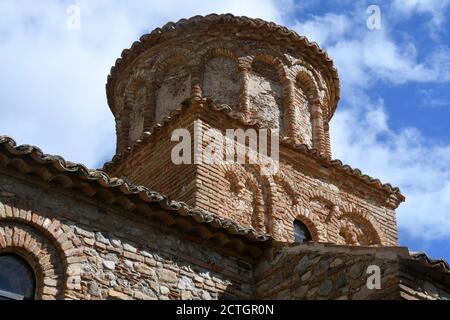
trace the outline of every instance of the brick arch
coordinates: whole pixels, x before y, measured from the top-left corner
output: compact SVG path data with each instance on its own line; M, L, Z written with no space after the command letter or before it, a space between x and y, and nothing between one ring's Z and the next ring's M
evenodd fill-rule
M285 84L288 80L286 70L284 64L280 58L276 55L271 52L267 52L263 51L264 52L259 52L251 53L245 64L240 64L243 66L249 68L247 69L251 71L253 63L260 61L267 64L272 66L277 71L279 79L281 85Z
M14 207L0 202L0 223L7 225L11 223L19 224L32 230L38 235L48 240L54 248L59 256L61 263L61 267L64 272L63 291L61 297L58 292L58 298L70 298L72 290L76 290L80 288L81 284L81 268L80 263L85 260L82 254L82 243L75 234L71 231L69 227L62 225L58 219L54 218L45 217L35 212Z
M235 51L221 46L214 47L211 47L202 54L199 64L193 67L194 71L193 74L198 74L197 78L199 82L201 97L210 97L215 103L227 105L236 111L239 107L240 103L239 97L243 79L239 73L239 63ZM214 64L211 69L210 64ZM221 58L221 60L217 60L216 58Z
M319 70L318 70L309 63L303 60L297 60L292 67L304 70L311 76L315 83L319 94L317 98L321 103L324 108L324 115L330 116L328 107L332 99L330 95L326 81L322 76Z
M119 113L116 117L116 132L118 141L117 146L117 151L122 152L135 141L141 138L143 132L149 129L153 123L154 105L153 100L156 88L153 76L153 67L141 63L132 70L128 80L121 90L121 96L117 96L115 99L121 107L116 108ZM138 130L138 134L133 134L133 130L136 120L136 114L141 115L137 118L142 118L141 128ZM141 91L144 91L144 102L137 101L138 96L141 95Z
M274 183L279 186L283 188L286 193L292 201L293 205L294 205L298 204L299 200L299 193L296 189L293 181L287 176L282 172L279 171L276 175L273 176Z
M243 65L250 67L254 59L257 59L262 57L265 59L269 59L268 63L274 63L280 68L280 72L282 71L281 68L283 68L283 73L287 74L284 66L289 67L291 66L291 62L286 56L282 54L278 51L271 48L265 47L254 47L250 48L246 48L242 54L242 61L247 61ZM274 62L270 62L270 60L273 61Z
M211 59L217 57L226 57L231 59L238 63L237 55L233 49L230 49L223 46L218 45L210 48L202 54L201 59L200 66L202 66L203 67L206 62Z
M299 204L298 194L295 188L293 181L281 171L280 171L275 175L264 176L267 186L267 196L269 205L267 207L268 214L267 215L268 219L267 223L269 232L276 240L289 240L285 238L284 226L281 230L277 227L281 227L287 219L291 219L295 214L295 208L292 208ZM285 193L292 203L292 206L286 206L282 206L281 196L280 191Z
M273 232L272 228L273 212L273 198L271 197L273 184L274 186L272 175L262 175L261 173L263 169L258 163L254 165L247 165L246 168L252 175L255 179L258 184L259 188L258 189L261 194L263 201L263 206L260 212L261 222L264 226L262 230L266 233L272 234Z
M289 216L291 221L292 227L295 220L302 222L308 229L310 233L312 241L317 242L324 241L324 237L323 233L319 227L321 223L312 215L311 215L310 211L300 206L296 207L298 208L292 210Z
M192 54L190 50L182 48L175 48L169 50L162 53L154 64L151 70L151 74L153 78L155 78L158 83L164 75L172 66L189 61Z
M310 201L314 198L319 198L332 204L338 206L342 205L342 203L338 196L335 195L322 189L319 189L315 188L317 189L312 189L307 191L308 196Z
M344 219L348 219L349 221L354 222L360 224L363 228L365 232L370 238L373 245L382 245L383 243L381 236L382 234L377 221L367 212L358 208L355 208L351 211L340 210L336 215L335 225L340 231L345 225Z
M313 190L309 190L308 193L308 203L311 203L313 201L318 201L323 203L329 206L331 210L330 214L326 217L325 222L329 222L333 219L335 219L337 215L340 211L341 210L340 208L341 202L338 196L329 193L319 189L315 189Z
M327 223L331 221L339 210L339 207L329 200L322 197L314 197L309 200L310 207L312 202L318 202L325 206L329 209L329 213L322 217L322 222Z
M8 253L15 254L23 258L31 267L34 273L36 280L36 299L51 300L63 297L64 287L64 273L58 252L48 240L40 234L31 228L25 225L11 222L0 221L0 254Z
M253 200L255 203L255 212L253 212L251 219L251 225L259 232L264 233L266 228L265 223L265 207L264 196L261 190L258 179L254 175L254 174L246 170L241 166L237 164L232 164L230 165L219 165L220 170L223 172L223 176L227 181L232 182L233 180L242 184L246 187L252 192L253 196Z
M307 92L310 102L314 101L319 99L320 95L320 89L318 84L312 72L303 66L297 65L291 69L295 76L294 80L297 87L298 81L301 81L302 87Z
M189 63L191 59L192 54L190 50L182 48L176 48L163 51L151 69L151 80L149 84L149 96L150 98L148 110L144 122L144 126L146 130L159 121L167 114L174 109L180 108L183 101L192 97L193 83L193 70ZM183 78L186 77L182 83L180 78L168 78L168 73L177 70L177 74ZM165 83L168 79L170 83Z

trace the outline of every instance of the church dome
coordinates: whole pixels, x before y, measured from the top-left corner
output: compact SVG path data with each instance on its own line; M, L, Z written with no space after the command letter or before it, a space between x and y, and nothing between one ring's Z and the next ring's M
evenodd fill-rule
M213 14L204 17L199 16L170 23L143 36L121 55L112 69L107 82L107 94L109 106L116 119L118 152L123 151L174 109L178 109L185 100L199 98L210 98L215 104L228 106L248 119L259 122L264 127L279 129L282 136L288 137L311 148L326 149L328 132L328 123L335 112L339 96L339 79L332 61L324 51L304 37L284 27L259 19Z

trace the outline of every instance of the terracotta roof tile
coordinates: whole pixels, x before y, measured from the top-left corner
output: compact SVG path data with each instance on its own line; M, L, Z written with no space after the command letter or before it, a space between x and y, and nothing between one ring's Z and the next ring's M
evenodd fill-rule
M448 262L442 259L433 259L429 257L426 253L421 252L419 253L411 253L410 255L413 260L420 262L425 266L434 269L438 270L440 272L450 274L450 266Z
M169 200L166 196L142 186L135 186L122 179L111 177L104 171L88 169L84 165L70 162L59 156L45 154L37 147L29 145L21 145L17 146L15 141L11 138L6 136L0 136L0 167L10 165L16 167L21 173L33 173L33 166L42 165L48 169L45 175L45 181L49 183L53 179L59 179L61 174L66 177L65 184L67 188L74 187L79 181L79 186L83 186L83 181L89 181L98 185L98 188L116 191L124 196L129 198L130 203L136 202L136 196L145 203L156 205L168 214L174 214L180 217L187 217L195 225L206 225L219 233L224 233L245 240L252 242L264 242L270 239L268 236L257 233L253 228L245 228L227 219L219 217L206 211L189 207L186 203ZM97 192L89 192L89 190L85 190L86 195L92 196Z

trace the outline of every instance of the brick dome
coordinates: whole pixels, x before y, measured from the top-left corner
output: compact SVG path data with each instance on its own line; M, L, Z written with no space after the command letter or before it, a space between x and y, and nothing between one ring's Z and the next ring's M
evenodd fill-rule
M129 49L124 51L112 69L107 84L108 103L116 119L118 152L123 151L174 109L178 109L186 99L209 98L217 105L228 105L245 119L258 122L264 127L279 129L282 136L329 154L329 142L328 123L335 111L339 96L339 80L331 59L314 43L286 28L258 19L213 14L204 17L198 16L165 25L144 36Z

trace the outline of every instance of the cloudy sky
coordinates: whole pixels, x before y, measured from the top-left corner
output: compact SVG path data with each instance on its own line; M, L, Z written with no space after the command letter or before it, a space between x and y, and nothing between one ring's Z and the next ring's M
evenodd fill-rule
M271 20L289 27L325 48L334 60L341 78L342 97L331 125L333 156L372 176L400 187L408 199L398 210L400 243L416 251L426 251L433 257L450 259L450 4L450 0L339 1L247 0L190 1L170 0L160 1L64 0L1 0L0 8L0 133L14 137L19 144L26 143L40 146L46 153L63 155L66 159L97 168L113 156L115 145L114 120L107 106L104 87L109 70L123 49L128 47L143 34L167 22L199 14L228 12ZM373 28L374 12L371 5L378 6L381 17L379 28ZM80 18L79 29L74 18L79 8Z

